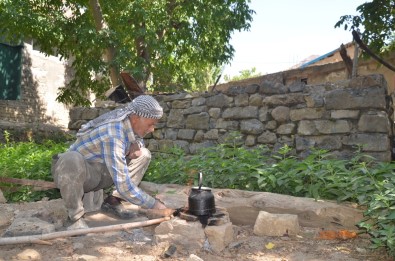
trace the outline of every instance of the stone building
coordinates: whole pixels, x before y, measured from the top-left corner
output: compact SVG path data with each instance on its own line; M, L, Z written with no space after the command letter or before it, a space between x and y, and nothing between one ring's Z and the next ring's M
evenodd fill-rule
M3 70L0 76L1 93L0 102L0 122L2 126L17 126L38 127L44 125L51 125L66 129L69 121L69 108L56 100L58 89L64 86L67 79L67 63L54 56L47 56L39 51L34 49L32 44L25 43L22 45L16 46L0 43L0 52L4 58L0 60ZM12 57L16 59L7 59L7 57Z

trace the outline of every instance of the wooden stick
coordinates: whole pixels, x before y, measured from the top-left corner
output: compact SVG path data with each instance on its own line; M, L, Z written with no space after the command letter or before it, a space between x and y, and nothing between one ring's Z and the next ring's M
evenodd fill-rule
M146 215L150 218L151 217L156 218L168 216L174 215L172 214L176 211L173 209L167 208L165 209L140 209L139 208L138 213Z
M121 230L139 227L147 226L160 223L165 221L170 220L170 217L165 217L161 218L144 221L136 222L121 224L105 226L82 229L79 229L67 231L62 231L38 235L27 236L11 237L0 238L0 245L20 244L29 243L36 243L43 244L44 240L48 240L57 238L62 237L68 237L87 234L90 233L99 233L113 231Z
M358 43L359 47L360 47L373 58L385 66L389 69L395 72L395 67L390 64L381 58L377 55L364 44L361 39L358 33L354 30L353 29L352 33L354 40Z
M0 182L18 184L23 185L27 185L31 186L47 188L49 189L56 188L56 186L54 182L53 182L38 180L21 179L5 177L0 177Z

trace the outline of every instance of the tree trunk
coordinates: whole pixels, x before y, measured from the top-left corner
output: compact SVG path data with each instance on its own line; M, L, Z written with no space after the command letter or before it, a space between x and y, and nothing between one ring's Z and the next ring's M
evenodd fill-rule
M139 37L135 39L135 44L137 52L137 56L145 60L148 65L150 63L150 59L149 50L146 45L145 40L143 36ZM148 68L148 66L144 66L143 76L141 79L137 79L138 84L144 93L146 90L146 84L149 77L150 71ZM139 26L143 29L145 28L145 24L143 21Z
M110 76L112 87L115 87L121 84L121 81L119 75L119 70L112 63L114 59L116 50L113 46L108 46L105 51L104 56L105 61L109 64ZM97 32L99 32L108 28L108 26L106 22L105 22L102 14L102 10L100 4L98 0L89 0L89 4L91 8Z

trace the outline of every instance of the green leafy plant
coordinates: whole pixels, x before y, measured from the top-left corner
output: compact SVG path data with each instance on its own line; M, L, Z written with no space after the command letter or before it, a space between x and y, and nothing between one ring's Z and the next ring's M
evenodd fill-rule
M33 140L28 142L13 142L9 133L5 131L4 135L6 138L6 143L0 145L0 158L2 159L0 162L0 177L8 177L24 179L52 181L52 177L50 172L51 164L51 159L54 154L65 151L68 146L65 142L56 143L52 141L48 140L41 143L35 143ZM35 201L45 197L54 198L58 198L59 194L56 189L43 191L34 191L30 186L21 186L17 187L14 185L8 183L0 184L4 191L4 195L9 202L28 201Z
M394 172L395 162L376 162L374 158L357 152L351 160L335 159L327 150L312 150L310 155L303 159L293 156L293 149L285 145L274 154L265 146L250 149L240 146L237 135L230 135L230 139L219 145L201 150L196 155L188 156L180 149L173 148L166 152L161 152L159 157L155 157L148 170L146 180L154 182L175 183L186 185L191 177L188 173L196 174L199 170L204 173L204 185L215 188L226 188L263 191L310 198L355 202L365 209L365 218L358 225L361 229L372 236L372 248L385 247L390 255L395 255L395 177ZM196 186L197 180L197 174L193 179Z

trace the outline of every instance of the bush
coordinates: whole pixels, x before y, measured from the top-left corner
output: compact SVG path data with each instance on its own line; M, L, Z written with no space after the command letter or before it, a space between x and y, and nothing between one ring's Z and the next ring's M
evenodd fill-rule
M314 150L306 159L299 159L289 154L292 150L288 145L280 149L277 154L270 155L268 147L263 146L252 149L244 148L236 145L222 144L215 147L203 149L195 155L189 157L179 148L173 148L155 154L153 159L144 178L147 181L159 183L174 183L184 185L197 184L197 173L201 171L203 175L203 185L215 188L227 188L270 192L302 197L311 197L316 199L324 199L354 202L365 208L365 219L358 224L362 233L366 232L372 236L372 248L385 247L390 255L395 256L395 162L381 163L376 163L375 159L358 153L350 160L334 159L328 151L322 150Z
M50 173L52 156L57 153L64 152L68 146L67 142L60 142L56 143L50 140L46 140L41 143L37 143L33 141L25 142L12 142L9 133L5 132L6 142L5 144L0 144L0 158L2 159L0 162L0 177L9 177L23 179L39 180L52 181L51 171ZM8 183L0 184L5 196L9 202L30 201L34 201L42 199L43 197L54 198L59 198L60 195L57 189L42 191L34 191L31 187L27 186L19 187Z

